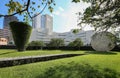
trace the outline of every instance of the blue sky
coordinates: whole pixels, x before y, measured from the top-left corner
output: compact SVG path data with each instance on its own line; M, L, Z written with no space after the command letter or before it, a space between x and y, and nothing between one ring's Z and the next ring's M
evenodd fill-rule
M42 14L48 14L52 16L53 18L53 31L58 32L65 32L70 31L70 30L75 28L79 28L77 25L77 15L74 13L80 12L78 11L83 12L86 7L90 5L89 4L81 2L76 4L71 2L73 0L55 0L56 4L56 6L54 6L54 12L52 13L51 14L47 8L46 8ZM5 3L9 1L10 0L1 0L0 3L0 15L1 13L3 14L7 14L7 9L4 5ZM3 26L3 18L0 18L0 28L4 27ZM92 29L91 27L87 26L83 28L85 29L83 30L88 30ZM22 17L20 16L16 16L20 19L18 20L22 20Z

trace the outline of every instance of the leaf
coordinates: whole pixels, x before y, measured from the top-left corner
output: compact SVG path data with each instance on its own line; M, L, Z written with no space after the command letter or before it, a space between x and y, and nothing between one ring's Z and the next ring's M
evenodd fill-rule
M40 5L38 5L38 8L40 8Z
M53 12L53 7L49 6L48 9L51 11L49 12Z
M80 0L72 0L72 2L76 2L74 3L80 2Z
M35 3L36 2L32 2L33 6Z

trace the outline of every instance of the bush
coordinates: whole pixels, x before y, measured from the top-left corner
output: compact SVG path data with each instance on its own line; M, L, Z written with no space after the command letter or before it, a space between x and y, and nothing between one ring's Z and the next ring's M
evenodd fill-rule
M29 46L41 46L41 47L45 46L44 42L42 41L33 41L29 43Z
M18 51L24 51L26 49L30 36L32 29L33 28L29 25L23 22L19 22L13 21L15 22L10 22L10 26L13 37L14 41Z
M114 70L113 70L106 68L102 69L97 66L94 66L94 67L88 64L80 64L72 62L65 65L62 65L51 67L45 70L47 71L43 72L43 74L41 74L35 78L120 78L120 74Z
M47 45L50 47L56 47L57 48L61 46L64 46L64 40L59 38L54 38L52 39L51 39L50 43Z
M43 48L45 45L43 41L33 41L29 43L29 47L27 49L35 50L42 49L43 49Z
M71 47L76 47L81 48L79 47L83 46L83 43L81 39L80 38L76 38L74 41L69 43L68 46Z

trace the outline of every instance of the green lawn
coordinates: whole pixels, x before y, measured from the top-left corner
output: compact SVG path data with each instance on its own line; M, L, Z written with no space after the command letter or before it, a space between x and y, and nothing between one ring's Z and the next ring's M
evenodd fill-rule
M38 55L51 54L68 53L77 53L75 54L83 53L87 55L78 56L69 58L67 58L54 60L43 62L34 63L23 65L16 66L3 68L0 68L0 78L36 78L42 73L45 71L46 71L47 68L61 65L66 65L68 63L73 62L81 64L87 63L93 66L96 65L97 65L101 68L107 68L105 67L116 70L118 72L120 72L120 52L114 52L106 53L102 52L88 51L90 52L86 51L65 51L57 50L53 50L47 51L49 50L42 50L44 51L40 50L32 51L21 52L19 53L13 50L0 50L0 58L7 57L25 56ZM6 53L8 52L8 54L4 54Z
M5 58L18 57L30 56L34 56L38 55L36 56L43 55L47 55L54 54L58 54L71 53L73 52L74 53L73 51L68 51L54 50L34 50L21 52L17 52L16 50L6 50L2 49L4 50L0 50L0 58ZM81 51L80 53L85 53ZM76 51L74 52L78 52L80 51Z

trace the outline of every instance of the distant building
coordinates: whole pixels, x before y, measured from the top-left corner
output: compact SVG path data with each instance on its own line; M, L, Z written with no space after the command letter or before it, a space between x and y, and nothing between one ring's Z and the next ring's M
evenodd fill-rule
M47 34L45 35L52 35L53 29L53 17L50 17L52 16L45 14L47 15L41 15L43 16L39 15L35 16L32 20L33 21L32 25L33 29L38 29L39 31L43 31Z
M32 18L32 27L35 29L42 28L40 27L41 25L41 15L40 14L36 16L36 13L34 16L36 17Z
M50 17L52 16L45 14L47 15L42 15L41 22L41 29L47 32L45 33L48 35L52 35L53 31L53 17Z
M0 38L0 45L7 45L8 41L6 38Z
M34 17L33 22L33 28L32 33L30 38L30 42L33 41L39 40L44 42L45 43L49 43L52 38L60 38L64 39L66 45L71 42L75 40L77 38L81 38L82 42L83 40L84 45L90 45L92 35L96 32L92 30L88 31L81 31L75 34L74 34L72 29L70 32L60 33L53 32L53 17L50 17L52 16L45 14L47 15L41 15L43 16L37 15L39 16Z
M13 37L12 39L12 34L10 28L11 27L6 27L8 26L4 27L3 31L3 35L5 36L2 36L8 40L8 42L12 41Z
M15 16L11 16L7 17L4 17L3 25L4 27L8 27L10 22L15 21L19 21L17 17Z
M0 29L0 38L3 38L3 29Z
M12 39L12 34L10 28L9 23L13 21L19 21L17 17L15 16L10 16L8 17L4 17L4 19L3 26L4 24L3 29L3 37L7 39L9 43L11 40L12 42L13 37Z
M92 35L96 32L92 30L86 31L81 31L75 34L72 32L72 29L70 32L60 33L53 32L53 34L51 35L46 35L46 34L43 30L42 32L37 29L33 29L30 39L30 42L33 41L39 40L45 42L45 43L49 43L52 38L59 38L64 39L66 45L67 45L71 42L75 40L77 38L81 38L82 42L83 40L84 45L90 45Z

